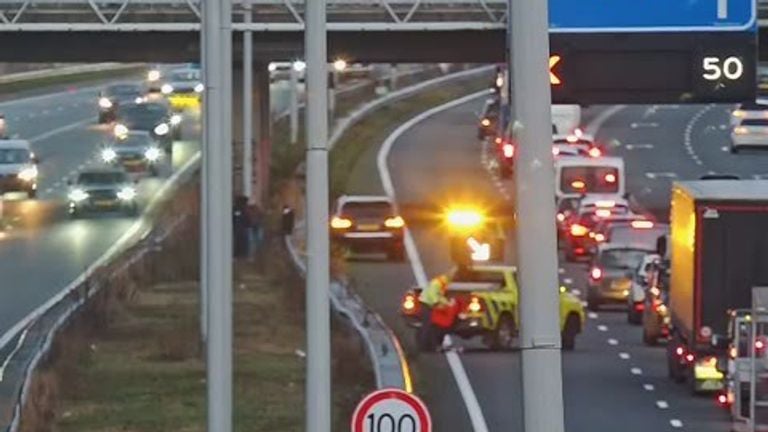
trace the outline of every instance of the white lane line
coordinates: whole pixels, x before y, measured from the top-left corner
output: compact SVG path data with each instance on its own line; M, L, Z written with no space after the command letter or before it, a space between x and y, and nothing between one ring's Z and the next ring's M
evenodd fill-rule
M634 367L630 369L630 374L638 376L643 374L643 373L642 369L637 367Z
M609 338L607 341L608 344L612 346L617 346L619 342L618 341L618 340L613 338Z
M605 332L609 331L608 330L608 327L605 325L598 325L597 327L598 331Z
M653 149L655 145L651 144L628 144L624 147L628 150L646 150Z
M565 273L565 269L561 267L561 268L558 269L558 273L560 274L564 274Z
M377 166L384 191L395 203L396 193L388 167L388 156L394 144L408 129L430 117L441 112L481 97L487 97L488 91L484 90L425 111L402 124L391 134L386 138L377 155ZM488 432L488 428L481 408L471 383L467 376L466 371L460 358L456 352L449 350L444 353L458 387L468 413L474 432ZM409 260L416 283L421 286L426 286L428 282L426 273L414 240L410 231L406 229L404 239L404 243Z
M603 111L588 124L585 129L586 133L593 136L597 135L597 133L602 126L608 119L616 114L620 111L626 108L626 105L615 105L610 108Z
M49 110L45 109L43 111L42 109L42 113L43 115L47 115L51 112Z
M620 352L618 355L620 359L625 360L629 360L630 358L630 354L625 352Z
M573 279L571 278L564 278L563 281L564 283L569 285L573 283Z
M41 141L57 135L63 132L67 131L72 130L85 125L91 122L91 118L87 118L80 121L57 128L51 130L45 133L29 138L29 141L33 143Z
M598 314L594 312L588 312L587 316L591 319L598 319Z
M683 427L683 423L681 420L677 419L671 419L669 423L674 428L681 428Z
M655 389L654 385L650 384L644 384L643 387L645 391L651 392L655 390Z
M693 130L695 126L705 114L706 114L716 106L712 104L710 104L698 111L687 123L684 133L684 140L683 144L685 149L691 157L694 162L699 166L703 166L704 165L693 146Z
M578 289L572 289L572 293L577 296L580 296L582 294L580 290Z
M656 402L656 406L660 409L664 410L669 408L669 404L665 401L663 400L659 400L657 401Z
M730 152L730 146L723 146L722 145L721 150L724 152Z
M659 178L675 179L677 178L677 174L672 172L647 172L645 174L648 179L661 179Z
M659 123L655 122L634 122L630 124L630 128L634 129L643 128L655 128L659 127Z

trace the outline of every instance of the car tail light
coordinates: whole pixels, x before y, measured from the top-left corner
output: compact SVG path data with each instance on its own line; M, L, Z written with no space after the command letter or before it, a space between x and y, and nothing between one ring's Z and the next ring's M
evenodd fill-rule
M587 235L589 231L585 226L578 224L573 224L570 228L570 234L575 237L582 237Z
M509 158L515 157L514 156L514 154L515 150L514 145L510 143L506 143L502 145L502 150L504 157Z
M611 173L609 173L604 176L604 180L608 183L615 183L617 179L615 174Z
M571 187L577 190L582 190L586 188L586 183L582 180L575 180L571 182Z
M766 343L764 339L765 338L760 337L755 340L755 352L757 356L761 356L765 354L766 348Z
M388 228L402 228L405 224L403 218L399 216L394 216L396 217L391 217L386 219L385 222L385 226Z
M409 314L415 314L419 307L418 301L415 294L406 294L403 299L401 306L404 313Z
M588 152L589 156L595 158L601 157L602 156L602 152L599 148L595 147L593 147L588 150Z
M472 296L469 302L466 307L468 312L474 313L478 313L483 311L483 305L480 299L481 298L475 297L477 296Z
M729 402L729 395L724 392L719 392L716 397L716 401L718 405L719 406L723 408L727 408L731 405Z
M557 147L553 147L552 152L554 156L558 156L560 152L560 149Z
M596 233L594 236L594 240L597 242L604 242L605 240L605 235L601 233Z
M729 356L731 359L735 359L738 355L738 351L736 347L735 346L731 346L729 350Z
M556 217L557 221L562 222L566 221L565 220L565 215L562 213L557 213Z
M691 363L693 363L695 360L695 356L694 354L689 352L684 357L686 362Z
M684 347L680 346L678 346L677 348L676 346L675 352L677 356L682 357L685 355L685 351Z
M631 224L632 228L641 229L650 229L654 227L654 225L652 221L642 220L638 220L636 221L632 221Z
M742 110L736 110L733 112L733 116L738 118L742 118L746 116L746 112Z
M350 219L339 217L333 217L331 221L331 227L334 229L347 229L351 227L353 223Z
M601 268L597 267L593 267L590 272L590 277L591 279L596 281L601 279L603 275L603 272Z
M501 137L496 137L494 140L495 144L499 145L502 144L503 141Z
M635 303L634 306L635 311L639 312L643 312L645 309L645 304L641 302L642 303Z
M489 119L485 118L483 120L482 118L481 124L483 127L487 127L491 125L491 121Z

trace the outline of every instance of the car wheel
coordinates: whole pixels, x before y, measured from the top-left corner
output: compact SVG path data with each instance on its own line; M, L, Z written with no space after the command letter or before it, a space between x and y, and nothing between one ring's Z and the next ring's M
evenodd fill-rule
M512 348L513 347L517 332L515 322L509 314L504 314L499 318L499 322L492 335L490 347L494 350L503 350Z
M568 315L562 331L561 338L562 349L565 350L571 351L575 349L575 343L576 335L579 333L581 325L579 317L574 313Z
M733 154L739 154L740 149L737 146L731 145L730 149L730 153Z
M649 333L647 328L643 325L643 331L642 335L643 343L648 346L654 346L658 345L658 339L654 336Z

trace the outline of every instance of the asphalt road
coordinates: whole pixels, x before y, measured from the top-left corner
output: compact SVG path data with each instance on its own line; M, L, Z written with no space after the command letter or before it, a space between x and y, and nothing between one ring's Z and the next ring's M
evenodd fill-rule
M79 171L99 163L97 152L108 132L107 128L96 124L98 87L74 86L63 92L39 95L0 103L0 110L5 116L9 126L9 133L31 141L34 149L40 159L39 200L18 199L7 194L5 205L6 215L11 215L11 228L0 237L0 335L33 310L64 288L112 246L135 222L133 218L107 215L86 219L70 220L66 213L67 180L76 176ZM200 116L189 112L184 119L182 139L174 143L173 159L168 166L177 169L199 150ZM171 169L166 169L161 178L140 180L139 187L139 204L146 204L159 189ZM271 86L273 112L285 111L288 104L288 83L278 82Z
M567 431L574 432L621 430L627 432L665 431L669 430L728 431L727 415L716 407L711 397L693 397L686 387L667 380L664 347L647 347L642 344L640 328L627 324L625 313L615 310L591 314L573 352L562 353ZM670 184L675 179L694 179L708 172L733 173L750 178L768 174L768 157L756 154L734 156L722 149L728 142L727 124L731 106L716 105L682 106L630 106L617 109L597 129L597 140L609 144L610 153L624 157L627 165L628 189L643 207L663 217L668 213ZM503 206L514 191L513 182L496 180L483 163L483 147L475 138L475 114L481 102L475 101L441 113L413 127L395 143L389 157L389 165L398 201L408 208L432 208L434 203L468 199ZM489 352L475 342L459 342L466 348L460 356L490 431L522 431L520 359L517 352ZM396 264L370 260L357 260L351 265L354 280L362 296L398 332L413 357L412 333L403 326L397 315L399 296L415 282L409 263ZM417 391L424 396L431 410L437 431L471 431L472 427L464 402L443 354L422 354L415 360L422 375L416 377ZM436 228L414 223L411 227L427 275L432 276L450 269L445 236ZM352 173L350 193L383 193L378 176L372 175L378 148L371 148ZM561 267L562 280L578 292L585 292L587 266L563 263ZM584 118L591 119L608 107L594 107Z

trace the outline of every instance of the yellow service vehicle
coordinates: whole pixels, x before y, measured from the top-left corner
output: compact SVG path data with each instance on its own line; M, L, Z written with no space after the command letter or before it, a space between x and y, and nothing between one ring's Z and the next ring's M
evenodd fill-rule
M484 343L492 349L507 349L512 347L518 335L519 326L517 268L509 265L476 265L469 267L460 266L448 275L450 281L447 288L446 296L455 301L458 306L458 312L452 325L444 332L466 339L478 336L482 337ZM585 319L585 314L583 306L579 299L565 288L560 287L560 324L563 350L574 350L576 337L582 330ZM400 313L409 325L416 328L421 326L421 306L418 299L421 288L415 288L408 291L401 300ZM430 349L421 345L420 349Z

